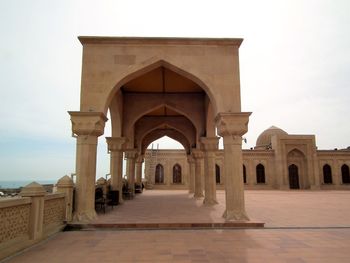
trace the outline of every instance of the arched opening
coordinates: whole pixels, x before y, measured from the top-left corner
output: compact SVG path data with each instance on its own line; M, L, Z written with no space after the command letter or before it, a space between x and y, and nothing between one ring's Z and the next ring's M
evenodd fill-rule
M298 168L295 164L290 164L288 168L289 176L289 183L290 189L300 189L299 181L299 177Z
M256 167L256 178L257 184L265 184L266 180L265 182L265 169L264 165L260 164L259 163Z
M180 165L179 164L175 164L173 167L173 183L176 184L181 184L182 182L182 169Z
M220 184L221 183L220 170L220 166L216 164L215 165L215 172L216 180L216 184Z
M243 181L245 185L247 182L246 170L246 166L244 164L243 167Z
M164 184L164 169L163 165L159 164L157 164L155 171L155 184Z
M350 179L349 166L345 164L344 163L341 167L342 181L343 184L350 184Z
M327 164L326 163L323 167L323 176L324 184L331 184L333 183L332 176L331 166Z
M165 84L171 84L169 92L178 92L180 87L183 91L188 89L189 84L193 87L194 85L200 88L206 93L213 105L214 112L217 112L217 105L213 94L206 84L200 79L188 71L186 71L164 60L151 60L148 64L141 66L131 67L125 75L114 87L109 94L106 101L104 113L106 112L114 96L118 91L124 89L127 83L132 83L134 87L137 87L139 93L140 91L140 83L146 81L147 85L156 80L158 85L148 85L149 90L154 93L160 91L158 90L164 91Z
M307 160L304 152L303 149L301 149L295 148L288 152L287 157L287 164L288 174L286 178L285 178L288 183L289 181L289 185L290 189L306 189L310 188L310 179L307 170Z

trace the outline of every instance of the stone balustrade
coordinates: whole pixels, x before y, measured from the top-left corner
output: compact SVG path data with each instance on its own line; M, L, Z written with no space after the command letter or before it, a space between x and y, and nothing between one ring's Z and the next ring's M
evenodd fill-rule
M57 184L57 191L51 194L47 193L42 185L34 182L24 187L18 197L10 198L4 198L0 199L0 260L5 258L46 238L51 235L60 231L65 227L67 221L70 221L72 217L72 209L73 183L67 176L60 179Z

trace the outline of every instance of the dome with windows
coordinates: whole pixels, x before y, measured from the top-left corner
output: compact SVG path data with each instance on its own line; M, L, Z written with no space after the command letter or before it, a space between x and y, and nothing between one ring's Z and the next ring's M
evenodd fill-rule
M271 126L271 127L262 132L259 136L256 142L256 146L255 149L266 149L271 148L271 140L272 136L277 135L288 135L288 133L281 129L275 126Z

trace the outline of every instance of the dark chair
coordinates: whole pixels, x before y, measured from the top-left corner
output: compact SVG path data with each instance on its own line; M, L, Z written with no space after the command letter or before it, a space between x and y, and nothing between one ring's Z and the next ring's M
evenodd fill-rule
M114 205L118 205L119 203L119 191L117 190L110 190L107 196L107 204L111 206L112 206L113 209Z
M103 190L102 188L96 188L95 191L95 210L98 206L101 210L103 209L104 214L105 212L106 200L104 197Z
M135 183L135 193L142 193L143 189L142 186L143 185L139 183Z

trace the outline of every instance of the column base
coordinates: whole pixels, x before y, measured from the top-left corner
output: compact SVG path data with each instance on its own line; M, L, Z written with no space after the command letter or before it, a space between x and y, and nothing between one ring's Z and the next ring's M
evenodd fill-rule
M87 211L78 213L76 212L73 217L73 221L76 222L87 223L97 218L97 214L95 210L91 210L93 211Z
M247 215L245 211L225 210L224 215L223 213L223 218L225 218L227 220L247 221L249 221L249 217Z
M194 198L202 198L205 196L201 193L195 193L194 196Z
M212 206L218 204L218 202L217 201L213 199L206 198L203 200L203 204L206 206Z

